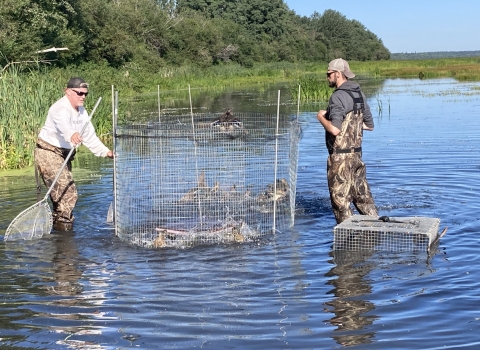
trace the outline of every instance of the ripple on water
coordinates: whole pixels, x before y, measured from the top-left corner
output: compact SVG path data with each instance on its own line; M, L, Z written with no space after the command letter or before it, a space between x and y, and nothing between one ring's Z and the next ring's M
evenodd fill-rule
M427 216L441 218L441 227L448 226L448 232L432 253L332 252L332 229L335 225L326 184L326 153L323 133L314 112L301 114L303 133L300 146L295 227L254 243L197 247L183 250L154 250L130 246L116 238L111 226L105 223L108 207L112 201L111 162L93 163L78 173L79 200L75 214L77 219L73 234L54 234L34 242L4 242L0 244L0 309L2 345L7 347L60 349L69 348L110 349L116 348L211 349L328 349L345 347L367 349L408 349L477 348L480 344L478 333L480 314L474 307L478 299L479 282L477 240L480 229L477 194L480 187L480 119L476 117L479 95L469 95L476 83L459 83L452 79L438 80L394 79L372 82L374 91L369 101L375 112L378 97L389 104L389 114L375 115L376 128L373 133L365 133L363 157L366 163L369 182L380 213L391 216ZM36 202L33 174L20 178L0 177L0 230L5 229L18 212ZM257 94L241 93L216 102L221 104L233 103L236 108L255 100ZM263 95L262 108L269 108L267 100L275 100L276 91ZM466 95L452 94L459 87ZM293 103L281 107L295 109Z

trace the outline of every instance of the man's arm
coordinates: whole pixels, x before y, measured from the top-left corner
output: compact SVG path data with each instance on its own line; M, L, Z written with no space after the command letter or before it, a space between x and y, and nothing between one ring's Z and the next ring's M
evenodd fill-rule
M317 118L322 125L325 129L328 132L335 136L337 136L340 132L341 130L334 126L331 121L326 119L325 117L326 113L326 110L320 110L317 115Z
M366 96L365 96L362 91L362 96L364 100L365 107L364 111L363 126L363 130L373 131L374 129L374 123L373 118L370 107L366 101Z
M374 127L368 127L364 122L363 125L363 130L373 131L374 129Z

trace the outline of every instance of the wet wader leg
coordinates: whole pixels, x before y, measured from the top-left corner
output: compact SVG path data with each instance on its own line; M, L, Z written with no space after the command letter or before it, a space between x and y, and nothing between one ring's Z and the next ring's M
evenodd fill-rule
M77 191L71 172L71 162L69 161L59 177L50 194L53 205L53 214L54 222L58 221L68 223L73 223L74 218L72 212L76 204L78 197ZM36 148L35 151L35 161L46 187L49 188L64 161L64 158L53 152L44 149Z
M347 157L343 155L329 155L327 162L327 172L328 184L332 208L338 225L339 224L353 215L350 205L352 201L351 194L352 181L351 176L350 165Z
M354 182L352 190L353 199L353 203L360 214L374 216L378 216L377 210L366 178L366 167L359 154L354 157L355 161L353 165L354 172L353 177Z

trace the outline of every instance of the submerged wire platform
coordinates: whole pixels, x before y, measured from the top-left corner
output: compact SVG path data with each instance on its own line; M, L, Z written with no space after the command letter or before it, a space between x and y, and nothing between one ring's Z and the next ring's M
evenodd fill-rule
M409 217L389 218L388 222L383 221L376 217L359 215L355 215L334 227L334 250L349 250L356 251L363 250L386 251L427 251L430 247L439 237L438 233L440 221L438 218L418 217Z
M235 121L219 122L221 115L211 113L165 117L160 120L138 124L120 125L115 128L114 146L116 155L114 177L115 184L114 203L115 230L120 239L140 246L153 248L168 247L188 247L200 244L252 241L262 236L293 225L294 221L298 155L298 146L301 130L297 119L284 115L250 114L235 114Z

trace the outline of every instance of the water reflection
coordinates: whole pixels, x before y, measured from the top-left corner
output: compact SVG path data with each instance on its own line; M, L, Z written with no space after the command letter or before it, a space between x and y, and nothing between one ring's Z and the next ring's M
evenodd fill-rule
M325 303L334 315L331 319L326 321L337 327L336 332L333 333L332 338L340 345L347 346L371 343L375 333L363 331L365 328L373 323L378 317L368 313L375 309L375 305L368 300L368 295L372 293L372 287L371 282L368 278L368 275L375 266L369 259L375 253L372 251L347 251L339 250L330 252L330 256L334 258L330 261L335 265L326 275L326 277L335 277L326 283L335 287L329 294L333 294L335 298Z
M78 279L82 276L82 266L79 262L80 257L75 241L74 232L68 232L60 234L52 234L40 240L26 241L5 242L5 253L10 265L6 266L17 273L9 275L13 280L14 285L22 285L25 281L29 281L25 287L31 289L29 292L39 296L44 296L45 291L50 295L75 296L83 291ZM32 274L32 267L36 273Z
M82 275L81 265L79 263L79 253L74 238L74 232L65 232L61 234L54 234L55 250L52 260L54 275L53 273L55 285L49 286L47 290L51 293L66 296L72 296L81 293L83 289L81 284L79 283L79 279Z
M324 275L329 278L327 284L334 287L328 294L333 294L333 298L325 303L326 311L335 314L327 321L336 328L330 337L343 346L349 346L376 343L378 326L374 326L374 322L382 318L382 325L390 321L385 315L385 306L400 304L407 298L411 306L421 308L421 299L412 300L412 296L421 295L427 291L423 285L416 291L408 290L404 294L394 287L406 282L425 278L436 271L432 266L432 260L436 254L443 253L438 247L439 242L435 241L431 246L429 250L421 252L392 252L337 250L330 251L331 262L334 266ZM395 321L398 316L390 315ZM391 295L391 288L395 296Z
M64 232L60 234L53 233L39 240L7 242L3 245L0 255L4 255L0 284L2 288L3 304L0 310L0 318L6 321L2 323L2 341L6 344L21 344L21 342L36 342L36 332L31 330L49 330L47 338L58 345L75 348L104 349L99 345L91 341L89 337L101 335L106 328L100 324L111 317L98 309L98 301L105 298L105 285L99 285L94 278L88 279L85 287L82 281L86 267L93 273L98 272L99 268L87 263L80 254L74 232ZM87 341L81 338L87 336Z
M227 90L223 91L201 88L191 88L193 113L223 113L230 107L235 114L240 113L265 113L270 114L276 112L279 90L280 92L280 114L297 113L297 99L292 97L292 92L298 90L297 82L280 82L257 88L247 87L234 90ZM166 115L175 115L183 113L190 114L190 102L188 89L171 91L160 91L160 98L161 112L158 116L158 96L156 90L131 99L119 97L120 108L119 112L122 120L131 120L133 117L135 122L147 120L151 121L160 120ZM375 101L369 101L372 113L380 115L385 111L388 115L389 102L379 95L383 89L386 79L379 78L373 79L365 77L357 77L356 81L360 84L367 97L376 96ZM326 102L318 102L311 104L302 104L299 111L306 112L317 111L325 107ZM324 79L323 75L320 79Z

